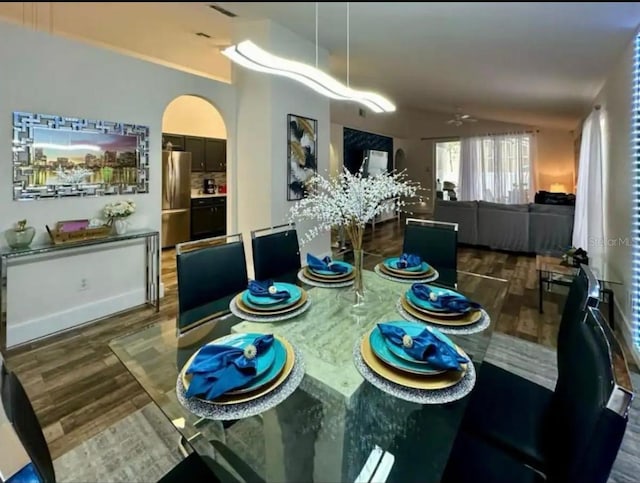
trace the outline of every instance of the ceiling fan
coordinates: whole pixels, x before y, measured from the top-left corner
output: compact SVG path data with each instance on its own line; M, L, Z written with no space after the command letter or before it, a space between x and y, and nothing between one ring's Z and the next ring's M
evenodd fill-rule
M465 123L472 123L478 121L470 115L462 112L462 108L458 108L452 119L447 120L445 124L453 125L457 127L461 126Z

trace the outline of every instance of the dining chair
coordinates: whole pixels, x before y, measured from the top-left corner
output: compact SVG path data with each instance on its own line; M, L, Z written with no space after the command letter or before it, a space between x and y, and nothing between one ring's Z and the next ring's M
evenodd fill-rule
M176 246L176 256L178 291L178 305L177 328L179 334L211 320L229 314L229 303L234 296L246 289L248 282L244 246L241 234L234 234L183 243Z
M272 280L291 283L297 283L297 274L301 267L299 243L295 224L285 224L251 231L251 237L255 280Z
M1 394L0 415L0 481L22 483L27 482L56 483L56 478L52 458L38 418L19 378L12 372L8 371L0 358L0 390ZM158 481L162 483L180 483L188 481L199 481L211 483L240 483L239 479L220 462L193 452L175 466ZM15 473L15 468L22 469ZM27 473L26 469L34 471ZM227 462L234 471L234 467Z
M564 483L583 481L602 483L607 481L621 444L627 426L629 409L634 396L628 368L622 348L598 309L594 307L588 307L584 316L568 333L568 338L564 348L558 355L558 380L545 417L540 428L542 461L534 464L521 457L523 453L498 445L493 441L463 430L460 437L461 445L456 441L447 469L447 481L491 481L484 475L493 473L500 459L514 460L537 475L544 475L546 481ZM519 408L525 418L527 408Z
M44 483L55 483L56 479L53 464L48 446L37 417L29 399L22 385L16 376L5 367L4 363L0 358L0 390L1 394L0 417L0 448L0 480L5 481L25 481L34 480Z
M403 246L403 253L410 253L418 255L436 269L439 273L438 283L456 288L457 284L457 254L458 224L454 223L408 218L405 226Z
M488 362L484 362L479 372L476 386L473 391L462 424L466 430L489 440L537 468L543 467L545 459L544 431L554 395L553 391ZM571 349L574 339L573 333L580 327L589 306L597 307L599 300L599 283L588 266L582 265L572 283L565 303L559 328L557 349L558 353L558 371L561 371L564 354ZM538 363L533 359L524 363L534 366Z

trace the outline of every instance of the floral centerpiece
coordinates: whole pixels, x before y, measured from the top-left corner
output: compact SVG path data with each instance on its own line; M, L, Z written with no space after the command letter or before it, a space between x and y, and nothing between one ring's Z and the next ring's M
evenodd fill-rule
M401 209L406 204L400 197L414 197L419 189L419 185L406 179L404 172L385 172L369 177L362 177L362 171L354 174L345 169L338 176L325 178L317 174L310 179L307 197L295 203L290 210L291 221L311 220L316 222L315 226L301 236L302 243L308 242L322 232L335 227L344 228L350 239L354 252L354 269L355 275L354 288L357 305L363 298L364 292L362 273L362 251L363 235L366 225L380 214ZM395 198L395 203L383 203L384 201Z
M126 233L127 227L127 223L126 218L133 214L136 209L135 203L131 200L121 200L115 202L109 203L103 208L104 215L109 219L109 223L114 225L117 234L122 234Z

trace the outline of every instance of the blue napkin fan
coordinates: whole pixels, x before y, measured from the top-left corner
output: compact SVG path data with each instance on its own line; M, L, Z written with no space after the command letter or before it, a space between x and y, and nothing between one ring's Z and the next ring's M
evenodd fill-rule
M278 290L277 287L272 280L265 281L261 281L251 280L248 285L248 289L251 295L258 297L268 297L277 300L284 300L289 299L290 295L289 291L285 290Z
M385 339L398 347L402 347L404 351L414 359L418 361L424 361L434 368L445 370L461 370L461 364L469 362L468 359L462 356L452 347L432 334L430 330L425 329L417 335L412 337L402 328L396 325L379 323L377 327Z
M396 269L406 269L416 267L420 267L422 264L422 260L420 256L412 254L403 253L398 259L396 263Z
M207 345L200 350L185 373L193 375L186 393L187 397L199 396L209 400L213 400L231 390L242 387L251 381L257 374L256 366L258 357L266 352L272 346L274 339L273 335L269 334L255 338L252 345L242 348L226 345Z
M348 267L337 263L333 263L330 257L326 256L322 259L317 258L311 254L307 253L307 264L310 269L317 271L328 271L338 273L348 273Z
M469 300L463 295L450 291L444 294L435 292L429 285L418 283L414 283L411 287L412 294L419 299L428 302L432 307L453 312L465 313L472 309L477 309L482 308L480 304Z

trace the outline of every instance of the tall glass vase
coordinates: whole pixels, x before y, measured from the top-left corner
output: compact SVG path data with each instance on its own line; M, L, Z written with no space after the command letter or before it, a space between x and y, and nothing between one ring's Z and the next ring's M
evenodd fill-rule
M362 248L354 248L353 252L354 254L354 282L353 286L354 302L354 306L359 306L364 303L364 294L363 271L363 252Z

